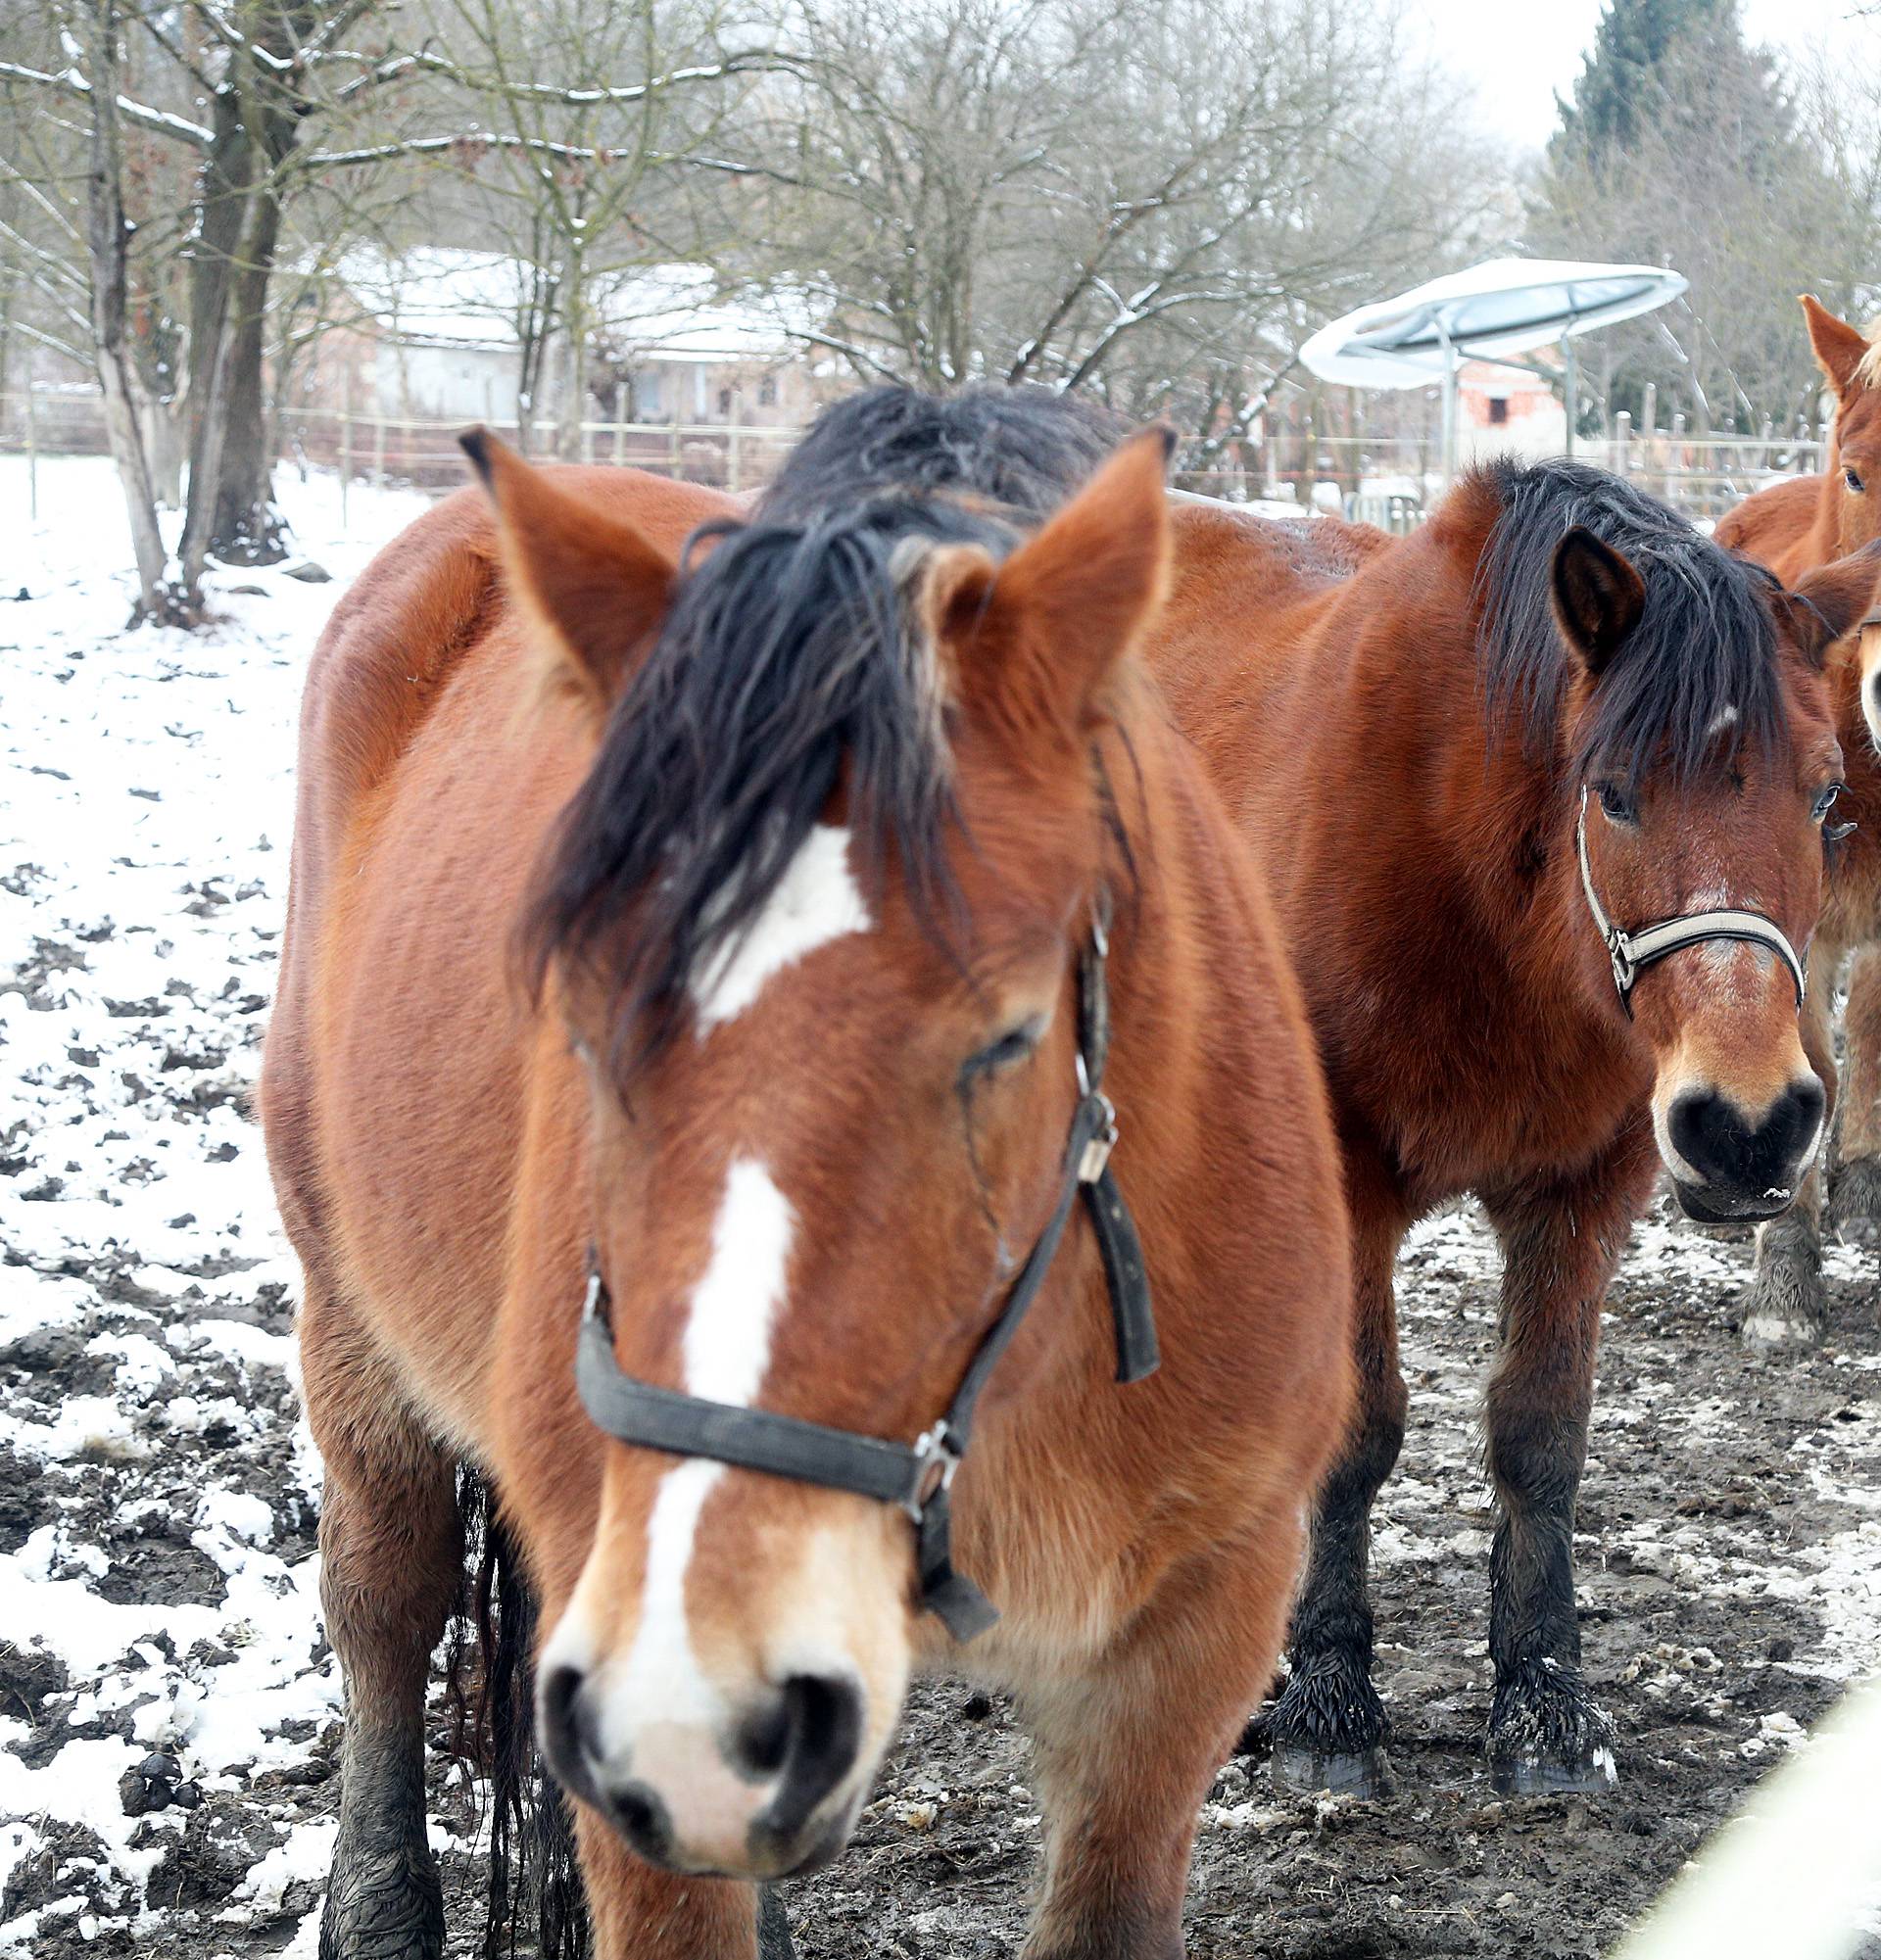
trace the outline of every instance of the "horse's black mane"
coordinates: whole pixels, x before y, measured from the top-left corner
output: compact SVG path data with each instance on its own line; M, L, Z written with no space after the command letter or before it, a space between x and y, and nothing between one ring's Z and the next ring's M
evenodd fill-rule
M1553 619L1551 573L1553 550L1569 527L1582 526L1628 557L1646 584L1644 615L1600 680L1573 763L1578 777L1597 766L1634 787L1647 770L1664 766L1680 782L1742 746L1768 756L1784 725L1768 575L1718 548L1673 511L1621 478L1565 458L1523 466L1504 457L1480 472L1501 505L1477 570L1478 646L1493 730L1518 720L1530 752L1554 754L1569 658ZM1716 740L1717 717L1734 708L1729 741Z
M672 1034L689 981L741 939L775 890L846 767L848 823L865 873L877 874L892 848L922 906L935 915L950 898L941 839L952 810L947 758L932 681L903 612L908 543L973 542L1002 558L1029 527L1078 488L1116 444L1121 428L1101 409L1040 390L974 390L944 399L888 386L845 400L820 416L745 524L727 519L701 529L718 546L683 579L654 647L616 706L592 772L566 810L525 926L525 951L538 978L554 955L604 959L623 1033L632 1020L638 1060Z

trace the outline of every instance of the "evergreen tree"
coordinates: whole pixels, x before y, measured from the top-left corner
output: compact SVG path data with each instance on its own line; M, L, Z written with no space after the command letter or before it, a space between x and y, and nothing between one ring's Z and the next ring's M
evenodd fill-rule
M1680 406L1699 429L1756 431L1767 420L1786 430L1812 407L1815 388L1794 303L1797 292L1847 293L1858 277L1867 218L1839 190L1825 159L1801 132L1781 75L1768 53L1746 42L1737 0L1612 0L1529 198L1528 241L1551 256L1668 263L1691 281L1684 301L1589 343L1585 367L1602 417L1622 406L1638 414L1647 383L1655 384L1664 415Z
M1655 114L1660 82L1655 71L1681 40L1700 27L1716 25L1718 14L1735 15L1734 0L1614 0L1597 25L1594 45L1575 83L1572 104L1557 101L1561 125L1548 146L1551 166L1580 159L1597 159L1633 149Z

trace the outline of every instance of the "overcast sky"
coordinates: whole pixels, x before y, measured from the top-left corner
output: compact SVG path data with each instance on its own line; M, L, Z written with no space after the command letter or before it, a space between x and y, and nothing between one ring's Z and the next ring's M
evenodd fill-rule
M1476 82L1484 125L1513 142L1539 148L1555 123L1554 93L1568 94L1604 7L1601 0L1409 0L1409 12L1425 23L1433 45L1448 67ZM1881 23L1852 19L1852 0L1742 0L1742 12L1751 39L1800 54L1814 46L1826 46L1840 63L1881 62Z

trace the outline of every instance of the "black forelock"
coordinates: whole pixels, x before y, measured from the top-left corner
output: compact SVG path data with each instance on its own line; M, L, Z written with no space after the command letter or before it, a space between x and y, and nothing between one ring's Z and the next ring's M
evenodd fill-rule
M524 926L524 952L538 980L556 955L603 965L630 1060L643 1059L673 1034L689 983L738 943L757 918L843 778L851 836L869 879L894 854L924 916L939 920L953 902L942 843L954 811L949 765L926 659L903 609L906 543L976 543L1002 558L1031 526L1077 489L1115 445L1123 429L1100 409L1045 391L984 389L942 399L892 386L847 399L819 417L746 523L725 520L703 527L689 546L716 545L682 580L655 645L614 708L593 769L563 815Z
M1522 466L1506 457L1479 471L1501 506L1477 567L1478 649L1492 731L1517 723L1530 753L1554 754L1571 657L1554 620L1552 575L1554 550L1568 529L1581 526L1623 554L1640 574L1647 595L1641 618L1599 680L1572 763L1578 776L1597 766L1633 786L1650 770L1664 768L1680 783L1745 747L1764 757L1774 752L1785 726L1770 578L1758 567L1723 550L1677 513L1622 478L1566 458ZM1714 730L1725 709L1735 709L1729 740L1720 742Z

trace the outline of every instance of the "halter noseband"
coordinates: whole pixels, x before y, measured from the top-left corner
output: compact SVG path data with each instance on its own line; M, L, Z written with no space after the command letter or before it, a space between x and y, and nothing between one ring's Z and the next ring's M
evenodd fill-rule
M1042 1286L1080 1193L1093 1222L1112 1307L1119 1383L1136 1382L1154 1371L1160 1362L1151 1300L1138 1236L1107 1162L1117 1137L1114 1108L1100 1087L1109 1041L1105 906L1099 906L1081 965L1077 1069L1079 1100L1071 1123L1059 1198L993 1322L980 1342L943 1415L910 1446L751 1408L716 1402L641 1382L621 1370L614 1350L606 1286L593 1252L576 1360L577 1391L592 1421L616 1440L686 1457L700 1458L830 1489L846 1491L904 1508L916 1527L920 1600L963 1644L988 1629L999 1615L978 1587L951 1565L949 1490L970 1440L977 1400Z
M1622 1006L1631 1019L1630 994L1641 970L1687 946L1712 940L1734 940L1762 946L1776 955L1792 975L1800 1010L1807 985L1805 965L1787 936L1773 921L1760 913L1737 909L1711 910L1676 916L1629 933L1613 923L1599 899L1592 877L1586 839L1587 787L1582 785L1576 827L1576 845L1581 881L1586 901L1611 956L1615 980Z

